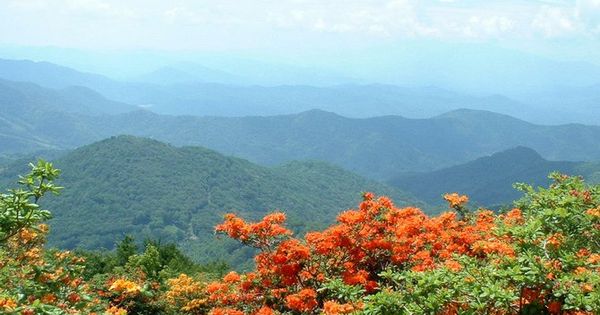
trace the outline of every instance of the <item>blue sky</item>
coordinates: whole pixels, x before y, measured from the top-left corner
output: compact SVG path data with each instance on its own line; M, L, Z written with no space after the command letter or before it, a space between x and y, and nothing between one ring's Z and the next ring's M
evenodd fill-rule
M515 45L552 47L566 41L582 45L600 40L600 0L558 1L522 1L424 0L420 1L404 0L208 0L2 0L0 4L0 43L7 45L46 45L90 49L150 49L173 50L256 50L277 49L293 51L307 44L322 46L326 49L331 47L356 46L410 39L424 39L446 41L484 41L511 42Z

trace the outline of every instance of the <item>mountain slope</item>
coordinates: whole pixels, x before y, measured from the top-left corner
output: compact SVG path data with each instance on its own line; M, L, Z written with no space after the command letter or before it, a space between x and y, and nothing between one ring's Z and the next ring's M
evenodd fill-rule
M275 168L265 168L240 159L227 157L213 151L198 147L175 147L153 140L124 136L104 140L78 149L56 160L55 165L63 171L59 184L65 188L61 196L49 200L44 206L53 210L51 243L60 247L111 248L117 240L127 233L142 239L146 237L177 242L197 257L222 257L238 263L245 259L246 252L236 252L238 247L216 240L213 235L213 228L226 212L235 212L256 220L268 212L280 209L286 212L292 229L299 232L322 227L331 222L339 211L356 205L363 191L371 191L392 196L398 203L415 201L394 188L366 180L356 175L321 162L296 162ZM0 173L1 182L8 186L8 182L24 171L25 161L20 161L17 167L11 167Z
M469 195L474 204L489 206L504 204L516 199L522 194L513 188L513 183L522 182L535 186L547 186L550 181L547 177L550 172L557 171L571 175L584 175L588 181L593 182L598 179L596 173L600 171L599 163L588 163L544 160L535 150L524 147L517 147L488 156L460 165L431 172L403 175L390 180L390 184L409 192L426 201L433 204L443 203L441 196L445 193L456 192Z
M0 99L5 114L18 115L23 115L23 111L29 113L32 111L57 111L90 115L107 114L116 114L139 110L139 108L131 105L110 100L91 89L79 86L72 86L60 89L54 89L44 88L36 84L27 82L8 81L0 79Z
M532 124L507 116L483 111L461 110L431 119L408 119L396 116L388 116L365 119L352 119L321 111L314 110L294 115L259 117L225 118L213 117L181 117L161 116L146 112L138 112L121 115L116 120L111 117L104 122L96 121L98 128L109 126L113 130L103 129L110 133L120 133L154 137L171 143L201 145L228 154L245 158L258 163L271 165L297 159L314 159L326 161L359 173L381 179L406 171L427 171L459 164L487 155L521 145L533 148L545 158L553 160L600 160L600 148L597 144L600 137L600 127L579 125L542 126Z
M36 62L28 60L18 60L0 59L0 77L8 80L30 82L35 83L48 88L65 88L71 86L83 86L95 89L102 86L106 87L116 84L110 79L100 75L82 72L70 68L47 62Z
M122 113L139 109L134 106L109 100L91 90L81 87L71 87L63 89L50 89L31 83L0 80L0 154L25 153L46 149L69 148L96 140L100 137L87 121L92 120L99 115Z

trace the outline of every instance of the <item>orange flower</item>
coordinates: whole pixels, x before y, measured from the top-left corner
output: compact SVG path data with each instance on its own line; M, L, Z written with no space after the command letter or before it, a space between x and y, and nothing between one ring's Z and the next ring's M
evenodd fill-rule
M448 202L451 208L454 208L461 207L470 200L469 199L466 195L460 195L457 193L452 193L450 194L446 194L444 195L444 199Z
M81 298L78 293L72 292L74 293L69 294L67 298L68 301L73 304L78 302L82 299Z
M267 306L263 306L257 311L252 314L255 315L272 315L276 314L272 311L274 310Z
M444 265L450 270L454 272L457 272L461 270L462 269L462 265L458 262L453 260L448 260L444 262Z
M57 298L54 294L49 294L51 293L47 294L46 294L41 297L40 301L45 304L52 304L56 302Z
M225 277L224 275L223 281L227 283L235 283L240 281L240 277L238 273L234 271L230 271Z
M113 282L109 289L111 291L117 292L123 294L135 294L139 293L141 289L139 285L134 282L124 279L117 279L117 280Z
M524 219L522 215L522 211L518 208L514 208L508 212L504 215L504 222L509 225L519 224L523 223Z
M111 315L126 315L128 314L126 310L118 307L116 306L110 306L112 307L108 308L106 312Z
M577 267L574 272L576 275L580 275L585 273L589 270L587 268L583 267L579 266L581 267Z
M593 208L586 211L586 215L587 214L594 217L600 217L600 207L596 207L598 208Z
M560 302L556 301L553 301L549 303L547 307L549 312L552 314L560 314L561 310L562 307Z
M22 243L25 244L29 243L30 242L36 238L38 234L35 232L29 229L24 228L26 229L21 229L19 233L19 237Z
M349 314L361 308L359 308L349 303L341 304L334 301L326 301L323 306L323 313L326 315L330 315Z
M557 247L559 247L562 243L564 239L563 235L560 233L555 233L548 238L547 243L552 246Z
M595 264L600 263L600 254L593 253L595 254L592 254L588 257L587 262L591 264Z
M245 314L241 311L229 308L215 308L209 312L209 315L243 315Z
M10 311L16 307L17 305L16 301L10 298L0 298L0 309L4 309Z
M541 293L539 289L531 288L524 288L522 292L522 297L525 303L527 304L535 302L540 300L541 294Z
M309 312L316 308L317 304L316 297L317 295L315 290L311 289L304 289L295 294L289 295L286 298L286 306L291 309L301 312Z

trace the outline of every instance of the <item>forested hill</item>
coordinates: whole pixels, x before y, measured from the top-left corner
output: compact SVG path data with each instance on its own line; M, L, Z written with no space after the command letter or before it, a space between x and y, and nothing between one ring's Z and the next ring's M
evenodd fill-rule
M468 195L475 204L488 206L507 204L520 197L522 193L512 187L514 183L521 182L536 186L546 186L551 182L547 175L552 172L557 171L570 175L582 175L589 182L599 182L600 163L571 162L565 161L549 161L543 158L534 150L524 147L517 147L460 165L430 172L402 175L390 180L390 184L413 193L419 198L433 204L440 204L442 194L450 192L457 192Z
M63 171L58 183L65 188L61 196L52 198L43 206L52 210L55 218L51 220L51 244L65 248L111 248L124 234L131 234L140 240L146 237L177 242L193 256L208 259L223 257L237 264L247 258L248 252L237 252L238 247L226 242L216 240L213 234L214 225L220 221L225 213L234 212L249 218L258 218L269 212L279 209L286 212L292 229L299 232L323 227L332 222L339 211L356 205L365 190L392 196L397 202L418 203L398 190L364 179L357 175L321 162L296 162L273 168L262 167L241 159L228 157L201 147L175 147L153 140L120 135L77 149L55 161L55 165ZM27 166L24 160L0 172L2 186L6 187L16 179L16 174L24 173Z

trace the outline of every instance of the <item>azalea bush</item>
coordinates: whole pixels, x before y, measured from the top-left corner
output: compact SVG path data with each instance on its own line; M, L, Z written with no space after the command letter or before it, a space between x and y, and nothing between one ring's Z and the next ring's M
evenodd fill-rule
M42 222L50 217L50 212L40 208L39 201L47 193L57 193L61 189L52 183L60 173L49 163L41 161L35 165L31 164L31 172L19 180L20 188L10 190L0 196L0 314L58 314L91 313L105 309L103 304L83 280L84 260L67 251L46 250L44 246L48 227Z
M553 174L554 183L547 189L536 190L526 185L520 185L526 196L517 202L515 208L500 214L483 209L470 212L466 206L468 197L457 194L445 195L450 211L431 217L416 208L398 208L387 198L367 193L357 209L345 211L338 216L337 223L323 231L308 233L303 239L295 238L285 226L285 215L281 213L268 214L261 222L250 223L232 214L227 215L224 222L216 227L216 231L258 249L255 272L240 274L232 271L220 281L203 283L185 276L172 280L168 296L181 312L192 314L498 314L594 314L600 313L600 187L587 187L580 178Z

